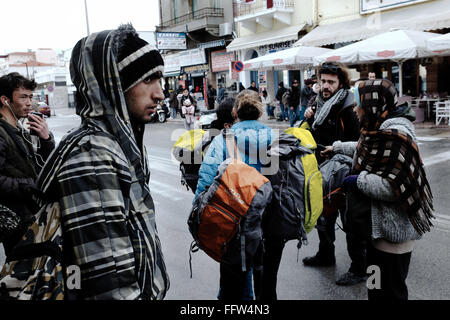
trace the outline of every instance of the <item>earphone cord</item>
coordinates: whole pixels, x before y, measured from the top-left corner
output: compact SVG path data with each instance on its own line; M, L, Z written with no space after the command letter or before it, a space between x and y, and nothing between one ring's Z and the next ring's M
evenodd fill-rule
M11 113L15 119L18 126L19 126L21 133L22 138L28 143L32 146L33 146L33 142L29 140L28 139L24 134L25 129L23 125L16 116L14 112L12 110L9 104L9 103L4 104L8 107ZM42 157L42 156L35 152L34 154L37 165L42 168L45 163L45 162ZM37 145L36 147L38 151L40 148L40 139L38 139Z

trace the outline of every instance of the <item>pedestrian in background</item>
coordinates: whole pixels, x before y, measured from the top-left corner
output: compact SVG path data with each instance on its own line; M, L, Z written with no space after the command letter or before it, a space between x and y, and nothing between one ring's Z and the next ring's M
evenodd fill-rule
M304 85L301 91L301 100L300 98L301 103L301 107L299 119L300 121L304 119L304 114L307 108L308 103L313 96L315 96L314 91L313 93L312 87L314 83L311 79L307 79L305 80L304 81Z
M224 98L225 94L225 90L222 84L218 84L218 87L219 89L218 88L217 101L219 105Z
M263 109L265 109L266 110L269 121L270 120L275 118L274 115L274 108L272 105L272 101L273 103L271 96L268 94L266 89L264 88L262 92L261 101L262 99Z
M430 231L433 206L431 189L428 183L419 151L418 143L413 124L415 117L408 105L397 106L397 92L392 82L388 80L368 80L357 82L355 88L355 111L361 124L361 135L358 142L344 142L338 141L323 151L323 153L335 152L355 156L351 175L343 181L349 193L355 194L354 198L367 203L365 215L369 225L368 234L367 264L380 267L381 288L368 289L368 300L392 301L409 299L406 281L415 240L419 239L424 233ZM355 227L359 226L354 222Z
M213 109L215 108L215 102L217 94L217 92L215 88L210 84L209 86L208 84L207 99L208 109L212 110Z
M300 112L299 108L300 100L300 92L299 83L297 79L295 79L289 92L289 115L290 127L293 127L296 121L298 121L300 117Z
M259 91L257 87L256 86L256 82L254 81L252 81L250 87L246 88L249 90L255 91L255 92L259 93Z
M190 130L192 125L193 125L194 121L195 108L190 99L185 99L183 103L182 110L182 112L185 118L184 122L185 128L186 130Z
M179 90L174 90L170 93L169 97L170 113L170 118L172 119L176 119L177 115L177 111L179 107L179 101L177 97L179 93Z
M283 95L287 90L284 86L284 84L282 80L278 85L278 89L275 97L279 102L279 104L281 112L281 120L287 120L288 118L288 106L285 106L282 100Z

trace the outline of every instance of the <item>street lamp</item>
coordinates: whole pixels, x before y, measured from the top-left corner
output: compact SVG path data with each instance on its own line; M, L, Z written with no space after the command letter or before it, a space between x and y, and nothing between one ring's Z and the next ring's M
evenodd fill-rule
M84 0L85 8L86 25L87 27L87 34L89 37L90 33L89 28L88 15L87 0Z

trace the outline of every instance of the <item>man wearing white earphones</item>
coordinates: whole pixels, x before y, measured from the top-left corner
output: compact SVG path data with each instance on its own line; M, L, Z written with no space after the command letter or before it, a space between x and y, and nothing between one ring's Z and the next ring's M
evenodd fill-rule
M41 168L55 146L55 142L44 118L31 113L33 91L37 85L34 80L29 80L18 73L14 72L0 77L0 203L15 212L21 219L20 227L3 242L6 255L8 255L27 229L31 217L36 213L38 208L35 199L40 193L35 183ZM38 137L37 153L34 150L30 134L24 128L19 120L28 117L30 127L30 132Z

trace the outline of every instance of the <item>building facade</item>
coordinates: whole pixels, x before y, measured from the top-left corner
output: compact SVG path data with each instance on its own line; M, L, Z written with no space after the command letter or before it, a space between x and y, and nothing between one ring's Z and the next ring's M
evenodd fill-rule
M231 42L233 35L233 9L228 0L190 0L186 1L176 0L160 0L160 25L156 27L156 33L157 47L162 53L165 63L165 79L171 89L177 89L180 85L195 91L198 99L204 104L208 84L216 88L219 83L231 87L229 68L230 63L235 60L235 55L226 53L226 45Z

